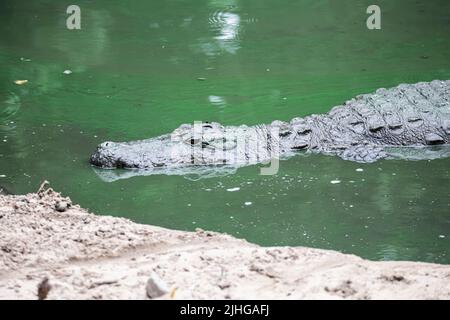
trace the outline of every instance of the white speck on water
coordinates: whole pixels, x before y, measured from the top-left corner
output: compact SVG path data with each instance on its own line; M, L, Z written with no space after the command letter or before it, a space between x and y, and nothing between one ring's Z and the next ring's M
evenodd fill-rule
M444 237L445 239L445 235L439 235L439 238L443 239Z
M150 23L149 27L153 29L157 29L161 27L160 26L158 22L152 22L154 23Z
M358 172L362 172L365 170L361 168L357 168L356 171Z
M353 205L349 205L350 209L351 208L355 207Z
M269 72L271 70L268 68L267 67L266 72Z
M63 73L67 75L69 75L73 73L72 71L67 69L68 70L64 70Z
M392 173L393 176L397 175L395 174L397 173Z
M3 174L2 175L1 173L0 178L5 178L7 176Z
M235 188L230 188L226 189L226 191L231 192L239 191L241 189L238 187L233 187Z
M189 207L191 207L191 204L189 203L186 205Z
M4 138L3 142L7 142L6 138L5 140Z
M208 188L204 190L208 192L212 190L213 189Z
M342 182L339 180L333 180L329 182L332 184L338 184Z
M247 207L248 206L252 205L252 202L246 202L244 203Z

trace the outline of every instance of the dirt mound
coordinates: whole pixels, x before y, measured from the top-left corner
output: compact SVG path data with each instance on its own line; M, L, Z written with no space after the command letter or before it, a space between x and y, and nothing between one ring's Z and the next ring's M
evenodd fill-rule
M152 298L175 299L423 299L450 299L450 266L412 262L375 262L332 251L297 247L261 247L227 235L200 230L193 232L176 231L152 226L136 224L126 219L93 215L76 205L69 199L43 185L37 193L19 196L0 195L0 299L147 299Z

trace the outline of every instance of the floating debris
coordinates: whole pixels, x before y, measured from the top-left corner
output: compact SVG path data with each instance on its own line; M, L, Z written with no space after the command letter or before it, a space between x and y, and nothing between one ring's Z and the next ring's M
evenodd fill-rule
M18 85L23 85L29 82L27 81L29 80L15 80L14 83Z
M6 178L6 175L2 174L1 173L0 178Z
M247 207L248 206L252 205L252 202L246 202L244 203Z
M26 62L31 62L31 59L22 57L21 56L20 60Z
M200 81L206 81L206 78L202 77L198 77L197 80Z
M443 239L444 237L445 239L445 235L439 235L439 238Z
M361 168L357 168L356 171L358 172L362 172L365 170Z
M67 71L66 69L63 73L67 75L69 75L73 73L72 71L67 69Z
M234 187L236 188L232 188L226 189L226 191L231 192L239 191L241 189L238 187Z
M332 184L338 184L342 182L339 180L333 180L329 182Z

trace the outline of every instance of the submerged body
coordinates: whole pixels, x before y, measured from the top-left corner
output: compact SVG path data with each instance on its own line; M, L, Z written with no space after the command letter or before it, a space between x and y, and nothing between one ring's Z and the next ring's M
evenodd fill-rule
M269 125L245 126L223 126L217 123L184 124L171 133L150 139L130 142L105 142L98 146L90 161L93 165L103 168L119 168L156 170L160 168L171 170L195 166L216 165L240 166L265 162L271 159L294 154L300 150L309 152L336 155L346 160L361 162L373 162L380 159L392 157L388 147L410 146L418 147L450 144L450 81L436 81L427 83L403 84L391 89L378 89L375 93L360 95L334 108L326 114L312 115L302 118L294 118L290 122L276 121Z

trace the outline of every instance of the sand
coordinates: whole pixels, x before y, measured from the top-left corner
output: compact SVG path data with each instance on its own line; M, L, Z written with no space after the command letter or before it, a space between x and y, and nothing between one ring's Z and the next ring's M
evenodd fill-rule
M153 226L137 224L123 218L93 215L53 190L45 186L36 193L16 196L0 194L0 299L243 299L450 299L450 266L415 262L376 262L333 251L300 247L262 247L228 235L201 230L194 232L175 231Z

